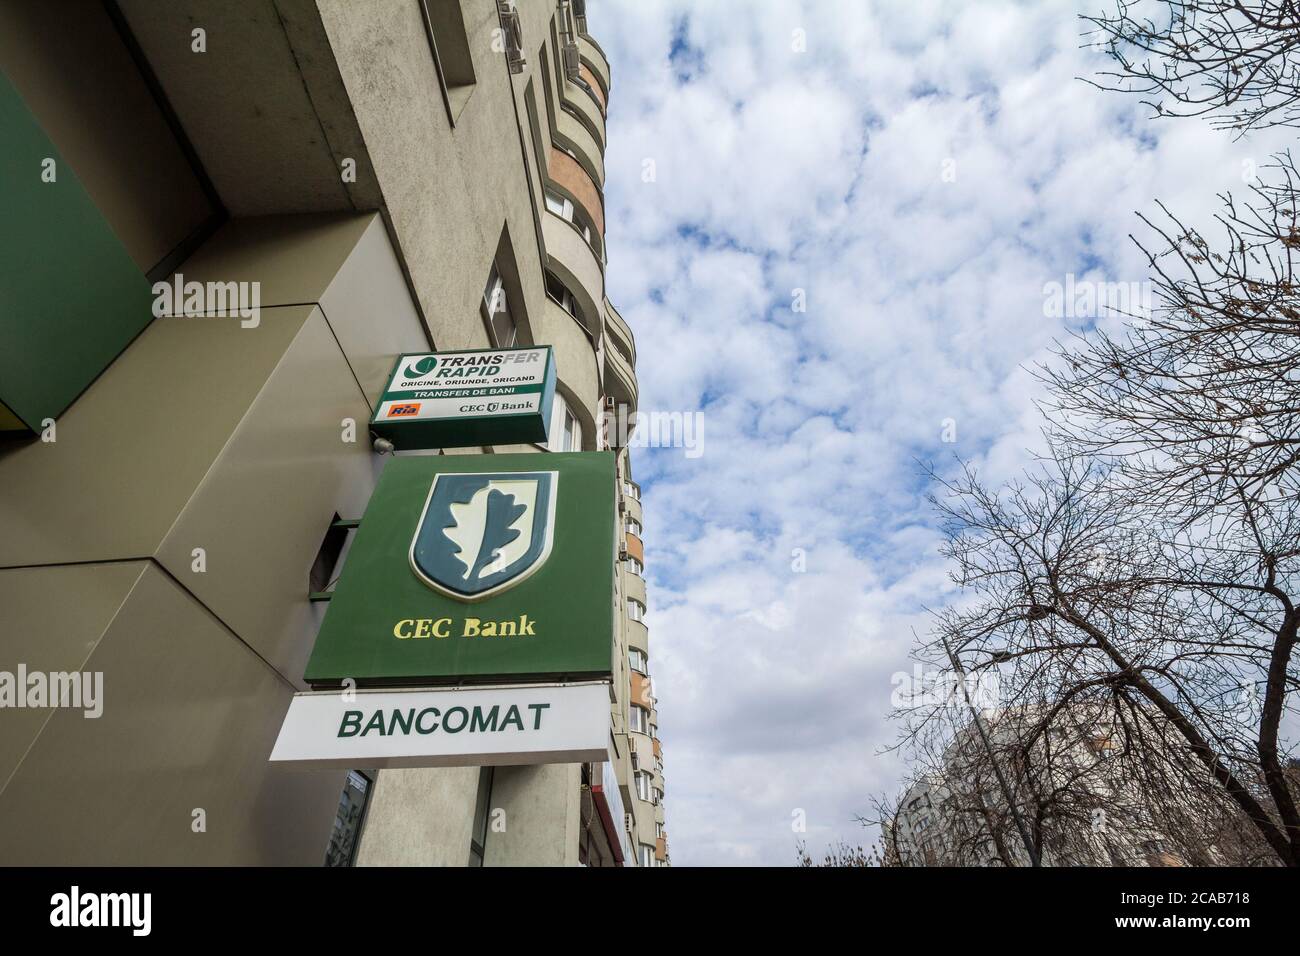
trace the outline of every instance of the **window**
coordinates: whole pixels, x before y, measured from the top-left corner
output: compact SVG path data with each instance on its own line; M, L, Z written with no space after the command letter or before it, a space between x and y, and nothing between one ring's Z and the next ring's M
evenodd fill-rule
M642 800L648 802L652 799L652 795L651 778L649 773L640 771L635 774L635 787L638 797Z
M640 866L647 867L651 867L655 865L654 852L654 847L648 844L638 844L638 861Z
M640 537L642 533L642 525L635 519L629 516L625 518L624 528L626 532Z
M494 772L494 767L482 767L480 769L469 858L469 867L482 867L484 863L486 839L489 825L491 792Z
M550 428L548 434L547 448L551 451L563 452L570 451L576 452L582 450L582 431L581 424L563 396L557 392L554 398Z
M590 222L585 214L576 208L572 201L548 187L545 191L545 200L548 211L569 222L582 234L585 241L594 247L593 237L595 233Z
M649 711L645 708L635 704L630 707L630 725L632 731L642 733L648 733L649 723Z
M576 418L566 404L565 412L564 427L565 448L569 451L581 451L581 427Z
M642 621L645 609L641 603L631 598L627 598L627 615L630 620L635 621Z
M656 821L655 828L656 838L663 838L663 823Z
M574 296L561 280L548 270L546 275L546 291L548 296L564 308L569 314L575 318L579 316Z
M441 85L444 102L453 125L474 91L475 79L470 45L459 4L425 0L422 5L428 39Z
M628 556L624 562L625 568L629 571L638 575L643 575L643 566L641 562L634 557Z
M499 271L494 263L485 290L483 304L495 346L499 348L509 348L515 346L517 339L517 328L514 320L510 313L505 287Z
M568 221L572 221L574 208L571 201L548 188L545 192L546 207L552 213Z
M642 651L632 647L629 651L629 665L631 669L639 673L644 674L648 673L648 659L646 654Z
M652 803L657 806L664 804L664 791L656 787L652 789Z
M640 501L640 490L638 486L629 481L625 481L624 486L624 490L626 495L634 500Z
M349 771L342 792L326 854L325 867L347 867L353 864L373 782L361 772Z
M309 573L309 593L324 592L334 583L349 536L349 529L335 512Z

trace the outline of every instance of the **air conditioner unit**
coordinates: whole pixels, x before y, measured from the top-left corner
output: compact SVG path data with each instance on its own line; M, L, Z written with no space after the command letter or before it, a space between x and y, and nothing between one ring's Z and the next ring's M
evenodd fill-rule
M510 72L514 74L522 73L527 62L523 52L524 47L521 20L513 0L497 0L497 11L505 42L505 52Z
M571 39L565 39L562 44L562 57L566 78L571 81L576 81L579 76L580 68L579 51L576 42Z

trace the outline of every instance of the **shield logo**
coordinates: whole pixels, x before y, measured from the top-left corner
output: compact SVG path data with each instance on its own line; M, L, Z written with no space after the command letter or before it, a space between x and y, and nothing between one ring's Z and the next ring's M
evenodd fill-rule
M410 565L417 576L431 588L462 601L477 601L516 585L538 569L546 560L552 548L558 472L436 474L410 547Z

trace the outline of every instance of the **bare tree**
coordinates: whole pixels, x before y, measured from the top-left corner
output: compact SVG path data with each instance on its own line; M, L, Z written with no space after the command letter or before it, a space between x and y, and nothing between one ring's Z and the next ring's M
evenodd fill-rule
M1254 865L1273 856L1256 832L1243 827L1240 812L1217 797L1203 768L1187 765L1182 746L1162 720L1147 720L1140 701L1135 706L1112 694L1079 692L1066 704L1039 703L1001 708L986 716L992 748L969 725L948 736L940 759L929 762L921 782L906 791L890 830L900 865L1027 866L1034 857L1054 866L1223 864ZM1014 805L1026 821L1030 847L1024 846L1010 813ZM1009 782L1009 793L993 783L995 759ZM1028 688L1022 685L1015 696L1022 700Z
M934 500L945 520L946 554L956 563L955 579L975 599L940 616L934 641L922 650L936 655L940 636L955 643L971 671L999 670L1005 707L1038 716L1009 745L1026 756L1041 739L1078 723L1077 709L1085 706L1105 715L1104 728L1116 728L1135 769L1150 781L1146 792L1167 794L1183 804L1231 805L1255 827L1281 863L1300 864L1300 827L1277 728L1297 681L1292 655L1298 615L1292 602L1295 560L1278 554L1277 542L1295 541L1300 530L1296 501L1272 510L1269 533L1260 532L1259 514L1233 500L1189 522L1175 483L1134 486L1118 467L1054 444L1054 454L1021 482L992 492L970 468L940 483L945 492ZM1044 821L1070 809L1070 794L1092 791L1067 778L1058 786L1061 768L1048 763L1035 781L1036 764L1022 755L1013 776L1035 783L1014 798L1033 809L1036 840L1044 840Z
M1055 431L1059 440L1077 451L1116 457L1133 483L1172 480L1179 494L1175 504L1191 518L1204 514L1234 498L1260 505L1300 495L1300 290L1296 270L1300 266L1299 173L1288 152L1261 170L1268 179L1252 188L1245 205L1226 193L1217 221L1222 237L1207 237L1161 206L1159 219L1141 216L1153 239L1135 242L1151 264L1155 310L1151 316L1134 316L1120 339L1098 332L1061 351L1062 365L1041 370L1052 391L1051 418L1065 426Z
M1085 35L1090 45L1102 50L1116 63L1116 70L1102 72L1093 84L1102 88L1140 94L1158 116L1208 115L1216 126L1237 131L1238 136L1257 128L1300 125L1300 6L1293 0L1118 0L1114 13L1083 17L1093 28Z

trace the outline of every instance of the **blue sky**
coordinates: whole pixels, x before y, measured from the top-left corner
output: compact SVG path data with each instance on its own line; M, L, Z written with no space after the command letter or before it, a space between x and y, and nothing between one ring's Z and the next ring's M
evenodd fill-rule
M1151 121L1137 99L1099 92L1078 79L1100 68L1098 56L1080 48L1078 9L1070 2L792 2L591 0L588 25L613 64L606 185L610 295L637 335L641 411L705 411L703 455L689 459L680 448L639 449L632 466L643 485L651 650L666 765L666 822L676 864L793 864L797 838L816 850L838 839L863 839L853 815L867 810L869 794L895 789L904 768L879 750L894 738L888 715L893 673L910 670L911 629L926 630L924 609L953 600L916 462L970 459L990 478L1010 477L1038 443L1037 385L1026 371L1066 331L1092 322L1046 315L1043 286L1067 279L1141 283L1147 274L1130 238L1157 197L1194 223L1205 223L1225 190L1237 190L1283 141L1266 135L1239 142L1199 121ZM801 812L807 833L791 828Z

